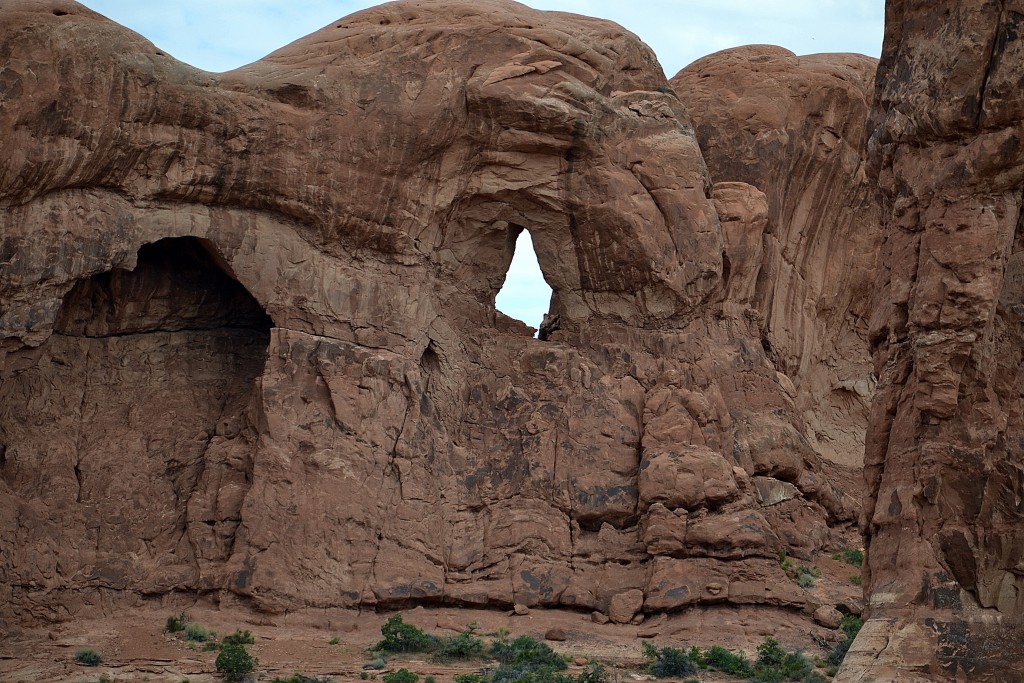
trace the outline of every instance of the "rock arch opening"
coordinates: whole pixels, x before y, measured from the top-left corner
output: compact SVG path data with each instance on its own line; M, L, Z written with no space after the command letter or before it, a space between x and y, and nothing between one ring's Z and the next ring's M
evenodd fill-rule
M513 255L502 285L495 299L495 306L498 311L539 330L538 335L544 340L549 332L549 327L544 324L549 311L552 298L552 288L546 280L541 270L532 237L527 229L520 228L516 238ZM553 324L548 317L548 325Z
M151 592L165 586L200 588L216 565L229 557L252 472L252 457L258 440L259 382L266 360L272 319L232 273L211 242L189 237L163 239L140 248L135 269L107 271L79 281L65 296L50 338L0 385L0 435L3 441L5 481L20 499L35 502L42 515L25 541L27 551L48 559L56 581L78 575L95 576L96 587ZM94 554L77 552L82 546L95 548Z

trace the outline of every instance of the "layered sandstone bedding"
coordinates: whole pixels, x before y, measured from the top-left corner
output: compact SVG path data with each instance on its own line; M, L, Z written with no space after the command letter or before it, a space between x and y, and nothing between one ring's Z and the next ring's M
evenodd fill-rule
M749 46L705 57L667 81L650 48L609 21L536 11L506 0L398 2L349 16L240 70L214 75L182 64L135 34L69 0L0 2L0 122L6 152L0 159L0 615L5 624L65 621L184 594L277 615L306 610L533 606L607 612L616 596L640 594L639 613L677 615L754 606L807 624L821 604L860 611L852 583L803 588L786 573L780 555L808 563L859 543L857 517L867 522L873 602L920 603L889 585L949 584L1005 619L1016 620L1012 426L1016 393L1012 235L1020 207L1014 132L1019 123L1008 78L1015 52L993 59L979 87L999 94L973 106L985 116L914 119L935 94L892 75L905 65L932 60L952 38L892 38L919 30L913 9L893 2L884 66L859 55L796 56L777 47ZM552 295L546 340L494 308L521 231L529 231ZM925 153L949 170L941 191L907 159ZM970 449L996 455L984 487L964 458ZM993 216L987 250L974 254L975 212ZM943 667L934 634L915 632L925 664ZM918 206L960 206L949 220L926 219ZM907 343L917 350L915 384L904 385ZM867 502L863 511L861 473L869 412ZM911 492L922 457L938 474ZM931 322L899 314L927 298ZM990 511L960 523L965 500ZM925 246L942 277L917 264ZM972 236L924 244L929 233ZM907 437L897 456L886 436Z

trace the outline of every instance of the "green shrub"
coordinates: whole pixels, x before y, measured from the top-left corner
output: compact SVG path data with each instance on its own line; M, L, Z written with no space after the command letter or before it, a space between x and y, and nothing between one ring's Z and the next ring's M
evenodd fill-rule
M336 645L340 643L340 638L336 636L331 638L328 642L329 645Z
M272 679L271 683L326 683L328 679L324 678L319 678L309 677L297 672L287 678L281 678L277 677Z
M840 630L852 640L858 634L862 627L863 623L860 617L852 614L845 614L842 618L840 626Z
M415 626L404 622L401 613L391 616L381 628L383 639L373 646L372 650L388 652L417 652L429 650L434 646L436 639L430 636Z
M364 680L368 680L370 676L368 672L367 671L364 671L360 672L360 679Z
M435 677L431 675L427 675L424 679L424 683L436 683L436 681Z
M206 628L198 624L189 623L184 630L185 635L188 640L199 642L205 642L208 640L216 637L215 631Z
M464 632L452 637L440 638L436 640L433 659L440 662L445 662L455 660L462 660L483 657L485 649L485 643L470 632Z
M677 677L685 676L697 673L697 666L691 659L689 654L681 649L669 647L659 647L643 642L643 655L648 661L647 667L649 672L657 678Z
M800 587L805 589L809 589L815 587L815 582L814 577L809 574L804 574L802 573L797 575L797 582Z
M254 670L258 661L248 653L244 645L235 643L227 643L221 649L215 661L216 670L224 675L226 683L239 683L246 675Z
M720 646L715 645L708 649L704 653L704 661L706 666L732 675L741 677L750 675L752 670L751 666L745 655L741 653L734 653Z
M375 659L368 663L363 665L363 669L379 670L383 669L387 666L386 660L383 656L379 656L375 658Z
M862 620L856 616L851 614L847 614L843 616L840 626L840 630L847 636L846 640L840 642L835 645L829 653L826 660L831 667L837 667L841 665L853 642L862 627Z
M383 683L416 683L419 679L418 675L409 671L408 669L402 668L397 671L386 674L383 677Z
M571 676L560 674L567 666L564 658L547 645L529 636L521 636L511 641L493 643L490 649L490 655L499 661L500 665L494 672L491 678L492 683L567 683L573 680Z
M826 679L815 670L815 664L800 652L784 650L776 639L768 637L757 648L758 656L752 668L751 674L755 683L781 683L785 681L791 681L803 683L818 683Z
M848 564L853 566L860 567L863 565L864 556L862 551L858 549L845 549L840 552L832 555L832 559L839 561L843 561Z
M605 667L599 663L591 663L587 669L576 677L576 683L610 683L611 677L609 673Z
M77 650L74 655L74 661L85 666L96 666L101 663L102 659L100 654L96 650L89 648Z
M857 586L862 586L862 578L860 574L853 573L849 575L849 579L851 583Z
M220 645L214 640L209 640L203 644L202 651L215 651L220 649Z
M780 550L778 558L781 568L788 574L792 570L793 566L792 561L788 559L785 550Z
M550 646L530 636L524 636L518 637L511 641L493 643L490 649L490 655L502 664L522 664L551 665L562 671L566 668L566 664L562 656L557 654Z
M778 641L772 637L767 637L757 648L758 657L755 664L760 667L764 667L781 666L786 658L786 653L781 647Z
M165 626L165 630L169 633L178 633L185 630L189 620L188 615L184 612L182 612L177 615L172 615L167 618Z
M488 679L484 676L478 673L468 673L464 674L456 674L453 678L456 683L488 683Z
M248 630L242 631L237 629L234 633L224 636L222 643L225 644L250 645L255 643L254 635Z

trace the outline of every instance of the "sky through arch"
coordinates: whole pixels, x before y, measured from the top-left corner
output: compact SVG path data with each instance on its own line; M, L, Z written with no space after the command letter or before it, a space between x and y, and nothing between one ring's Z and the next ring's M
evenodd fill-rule
M503 286L497 295L495 304L497 309L508 316L518 319L535 328L539 328L544 315L548 311L552 290L543 278L529 231L524 229L518 237L512 261Z

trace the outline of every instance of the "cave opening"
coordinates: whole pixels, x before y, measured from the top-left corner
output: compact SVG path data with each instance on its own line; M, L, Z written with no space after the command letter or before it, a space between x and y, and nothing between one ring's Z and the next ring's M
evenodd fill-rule
M538 329L538 336L543 340L546 336L547 329L544 324L545 317L549 310L552 297L552 289L545 279L540 267L532 237L528 230L520 228L515 244L512 258L502 286L495 299L495 307L503 314Z
M66 295L55 319L53 335L34 353L32 363L0 385L0 428L7 454L17 453L17 469L5 468L13 494L23 499L45 501L66 540L54 558L56 575L101 575L115 582L134 576L141 590L157 590L166 574L182 589L194 585L203 562L224 562L231 553L260 438L260 379L265 368L273 320L239 280L211 242L192 237L165 238L140 247L134 269L114 269L79 280ZM79 554L78 547L91 547L95 552Z
M268 338L273 321L247 289L232 276L230 268L211 242L192 237L165 238L145 245L138 250L136 267L132 270L114 269L79 281L66 295L54 325L55 333L71 336L97 337L190 330L247 330Z

